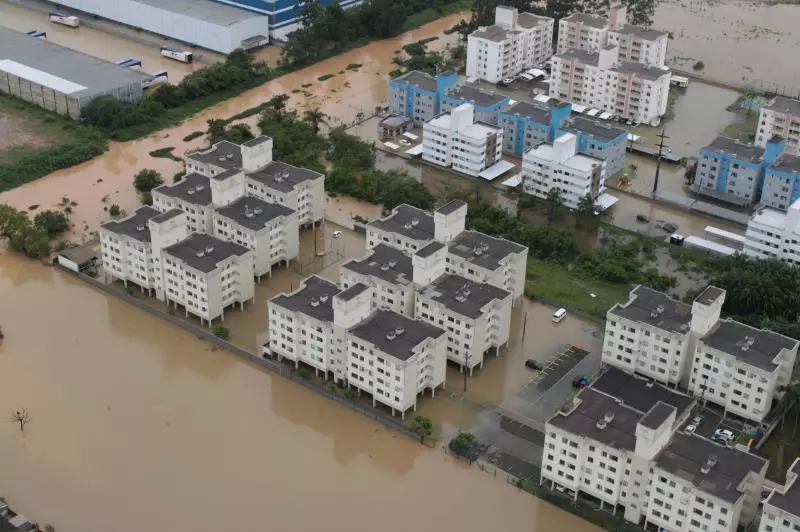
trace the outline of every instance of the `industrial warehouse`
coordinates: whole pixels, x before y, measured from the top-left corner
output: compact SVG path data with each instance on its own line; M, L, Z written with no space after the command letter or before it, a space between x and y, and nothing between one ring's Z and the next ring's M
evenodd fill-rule
M0 90L54 112L76 119L80 117L82 108L98 96L110 95L122 100L139 100L143 98L143 88L153 77L142 72L122 67L110 62L43 40L27 36L23 33L0 27Z
M107 19L172 39L221 53L227 54L239 48L248 49L267 44L269 40L269 18L265 15L210 0L58 0L58 5L68 7L95 16Z

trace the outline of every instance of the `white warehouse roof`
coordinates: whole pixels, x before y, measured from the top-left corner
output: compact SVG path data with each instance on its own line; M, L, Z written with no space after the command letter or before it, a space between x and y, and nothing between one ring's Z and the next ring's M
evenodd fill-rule
M162 9L166 11L209 22L219 26L229 26L252 19L262 19L266 16L243 9L215 2L211 0L135 0L139 3Z

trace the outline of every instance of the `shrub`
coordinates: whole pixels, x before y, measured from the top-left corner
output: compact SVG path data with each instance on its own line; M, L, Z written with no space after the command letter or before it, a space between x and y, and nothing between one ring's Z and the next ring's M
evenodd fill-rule
M212 331L214 335L223 340L228 341L230 338L230 330L225 326L221 324L217 324L213 326Z

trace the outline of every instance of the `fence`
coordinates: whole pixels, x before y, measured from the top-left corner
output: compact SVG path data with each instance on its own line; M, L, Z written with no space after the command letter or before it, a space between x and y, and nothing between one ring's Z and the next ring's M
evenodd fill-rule
M75 273L57 264L53 265L60 270L78 277L92 286L125 302L132 304L154 316L164 319L170 323L180 327L188 332L211 342L217 346L282 377L302 385L308 389L366 416L417 441L421 438L410 427L380 411L354 401L334 393L315 382L305 378L298 372L293 371L279 363L259 356L230 342L216 336L210 331L153 306L147 300L139 299L112 285L106 284L99 280L81 273Z

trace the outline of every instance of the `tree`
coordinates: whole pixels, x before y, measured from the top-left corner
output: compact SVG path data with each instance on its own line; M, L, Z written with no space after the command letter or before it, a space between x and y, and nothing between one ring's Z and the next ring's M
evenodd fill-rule
M112 204L109 208L109 212L110 216L115 217L120 215L121 214L121 210L118 204Z
M225 326L221 324L215 324L212 330L213 334L219 338L226 341L230 339L230 330Z
M50 238L45 230L32 230L26 234L23 242L23 246L25 254L30 257L40 259L49 256L51 250L50 245Z
M797 427L800 422L800 382L779 386L778 391L784 393L785 408L783 416L781 420L781 428L783 428L786 414L791 410L793 410L795 414L795 419L792 428L792 439L796 436Z
M475 437L470 433L464 432L460 432L457 436L451 440L448 446L453 453L457 455L473 461L477 458L475 449L476 445Z
M58 234L67 230L69 226L66 215L58 211L46 210L37 214L34 219L34 226L38 229L45 231L51 238Z
M23 408L12 413L9 419L13 423L18 424L21 432L24 432L25 426L31 421L31 417L28 410Z
M429 437L432 433L433 426L431 420L426 417L417 415L419 416L415 416L411 422L411 429L415 432L420 436L420 444L424 443L425 438Z
M152 206L153 202L152 193L148 191L149 192L142 192L140 195L141 204L144 205L148 206Z
M225 129L227 122L222 119L208 119L207 122L207 128L206 135L208 139L210 144L215 144L223 137L225 133Z
M547 214L548 222L555 220L564 203L564 198L561 189L557 187L554 187L549 190L545 200L547 207Z
M136 190L140 193L149 193L154 188L162 184L163 184L163 179L161 174L155 170L149 169L143 169L134 176L134 185Z
M327 115L317 108L305 110L304 116L304 120L310 124L312 128L314 135L318 135L320 130L320 125L328 125L326 121Z
M1 341L4 337L4 335L1 325L0 327L0 339Z

